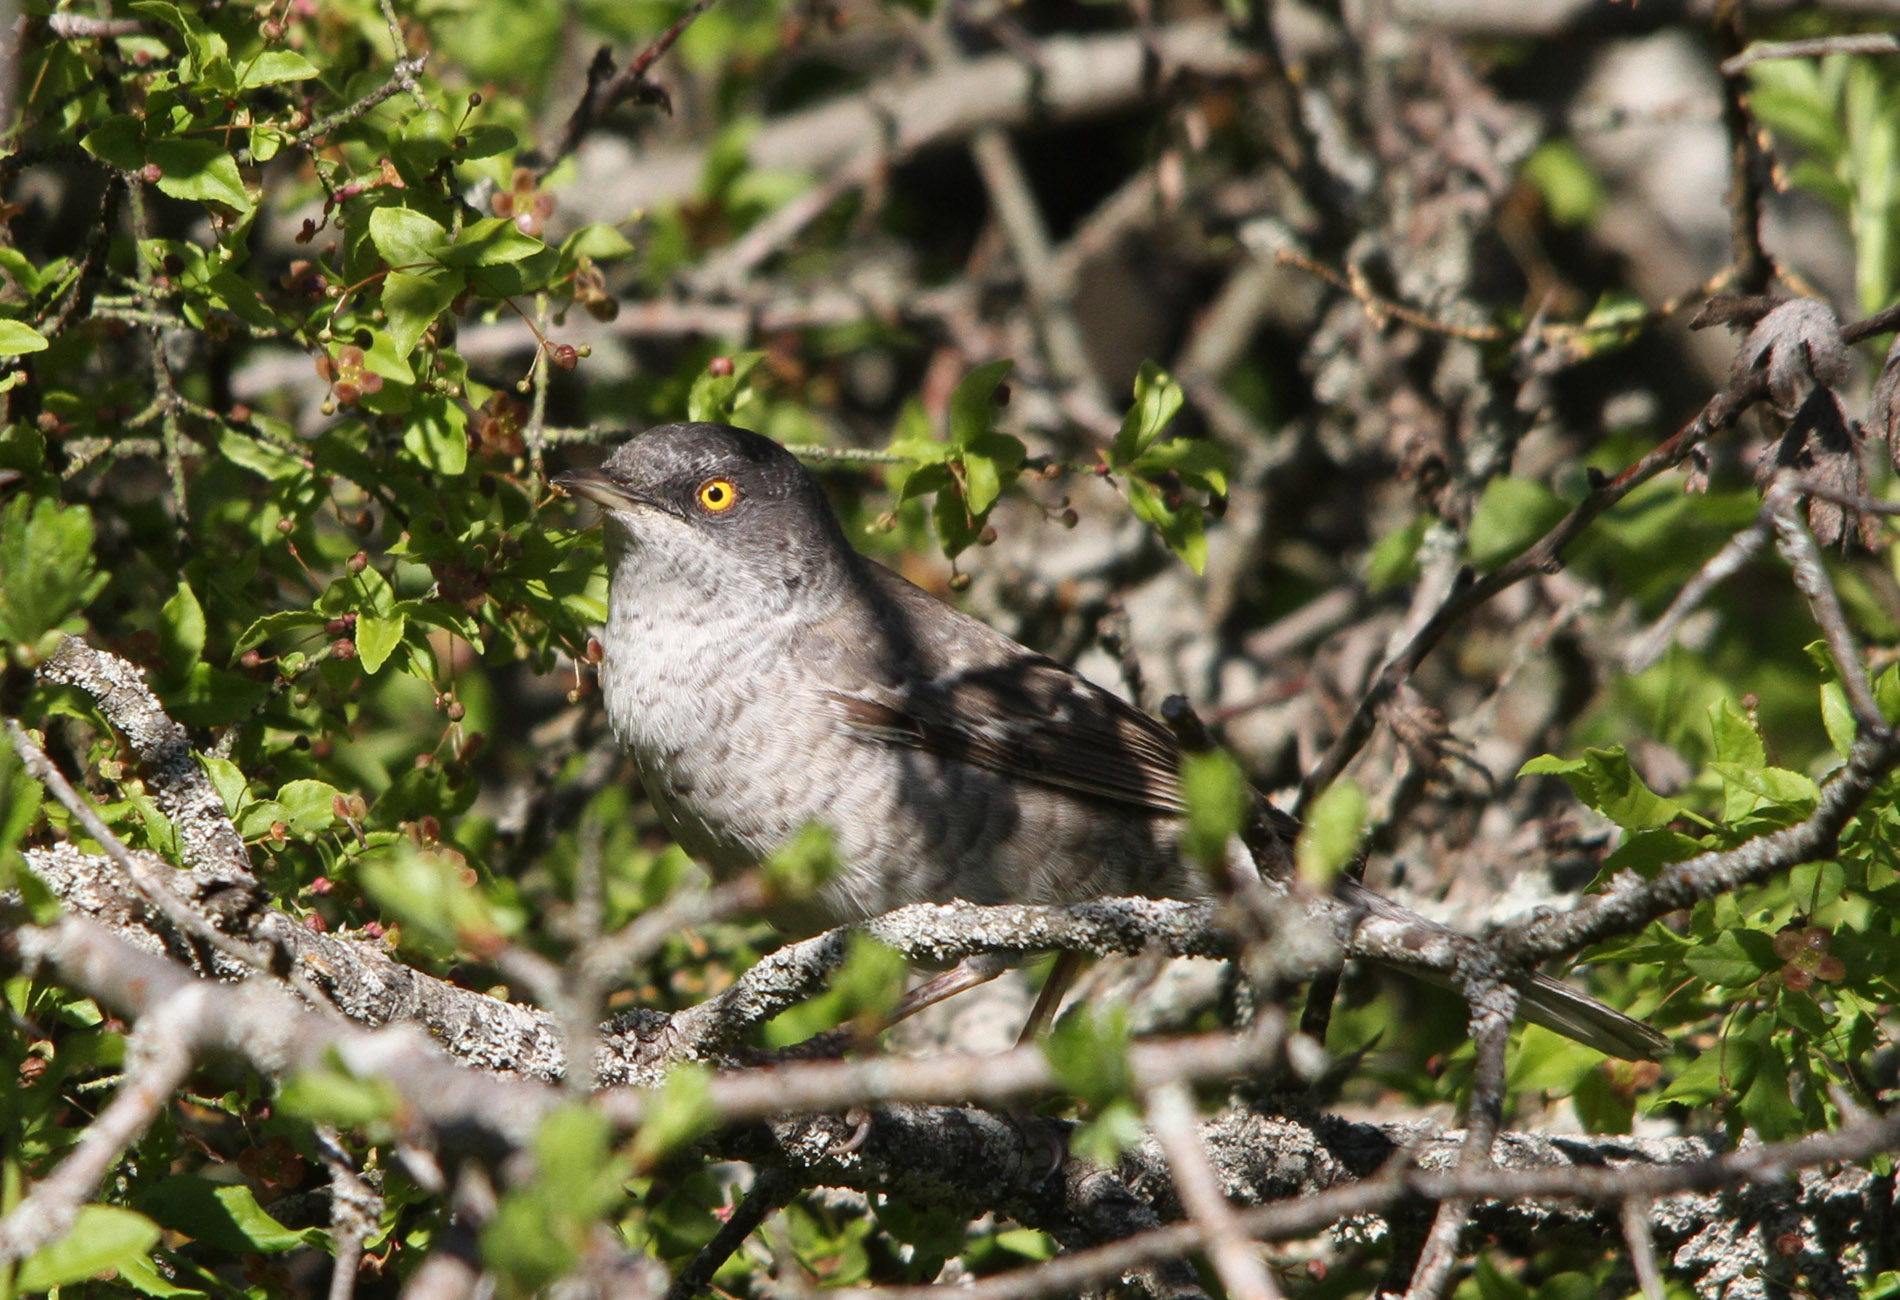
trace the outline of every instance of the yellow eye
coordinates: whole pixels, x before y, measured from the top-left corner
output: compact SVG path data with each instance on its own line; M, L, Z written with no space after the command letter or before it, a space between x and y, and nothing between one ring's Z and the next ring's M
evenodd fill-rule
M699 487L697 494L697 500L701 507L710 512L721 513L729 509L736 503L738 496L737 488L730 480L723 478L714 478L708 480Z

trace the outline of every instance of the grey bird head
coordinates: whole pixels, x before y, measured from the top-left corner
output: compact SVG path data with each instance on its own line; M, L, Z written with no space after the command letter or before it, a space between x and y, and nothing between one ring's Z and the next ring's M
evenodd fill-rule
M708 423L660 425L620 446L598 470L573 471L554 480L562 487L603 507L614 576L648 574L728 602L743 591L774 606L791 596L807 600L844 583L854 555L818 485L796 459L770 439L737 427Z

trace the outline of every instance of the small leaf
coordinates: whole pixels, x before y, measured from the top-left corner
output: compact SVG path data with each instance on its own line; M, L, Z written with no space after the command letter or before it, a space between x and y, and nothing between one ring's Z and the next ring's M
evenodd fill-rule
M952 394L949 405L949 440L953 446L967 448L993 429L996 391L1013 369L1013 360L1003 359L974 367L962 380Z
M688 1063L675 1068L667 1077L644 1123L635 1138L632 1155L635 1167L646 1168L662 1156L693 1140L710 1129L718 1117L709 1100L710 1072L703 1067Z
M144 165L145 155L142 119L122 114L106 118L82 139L81 147L104 162L123 171L135 171Z
M1765 743L1751 720L1724 698L1709 707L1709 714L1714 743L1714 758L1756 771L1766 765L1767 759Z
M158 1243L162 1234L159 1225L141 1213L119 1207L95 1204L80 1207L69 1233L25 1258L12 1280L17 1292L39 1293L88 1280L98 1274L121 1268L130 1260L142 1257Z
M1524 479L1501 477L1490 480L1474 510L1467 535L1467 554L1472 564L1481 570L1491 569L1523 550L1557 523L1567 511L1566 504L1546 487Z
M160 169L158 189L171 197L202 202L216 202L247 214L254 202L243 184L236 161L222 145L209 140L171 138L149 141L146 152L149 161Z
M809 899L834 875L838 863L834 840L829 830L821 824L814 822L805 825L787 841L769 855L762 866L766 881L775 898L782 900Z
M42 351L49 346L48 340L32 327L18 320L0 319L0 355L19 355Z
M1181 851L1208 872L1219 874L1224 868L1231 839L1242 831L1252 798L1246 778L1233 758L1221 749L1203 753L1184 755L1181 764L1181 794L1187 810L1181 838Z
M382 305L388 316L388 328L395 351L406 354L413 350L426 330L450 306L465 287L464 277L460 273L438 268L418 272L392 270L384 279L381 292Z
M1130 1036L1127 1007L1119 1005L1104 1014L1086 1004L1077 1006L1058 1021L1044 1041L1043 1052L1063 1089L1098 1109L1131 1093L1133 1082L1128 1056Z
M280 807L283 819L294 833L308 835L327 829L336 821L336 802L342 792L336 787L326 782L313 779L298 779L288 783L279 790L275 801Z
M319 69L302 55L288 49L271 49L261 52L244 65L240 73L237 89L246 90L266 85L313 79L319 75Z
M93 530L90 513L84 506L64 507L54 501L22 495L0 506L0 640L11 640L34 648L50 631L78 631L83 626L77 615L105 583L105 575L95 574L92 554Z
M202 657L206 638L205 616L198 600L190 585L181 581L177 591L160 609L159 628L161 652L166 663L176 673L182 673Z
M1134 384L1134 401L1119 430L1111 451L1110 464L1118 468L1132 464L1159 436L1184 403L1185 397L1180 385L1153 361L1143 361Z
M540 239L522 232L511 219L495 217L469 223L453 243L441 252L440 259L445 265L467 267L506 265L520 261L544 250L547 245Z
M433 393L419 398L404 429L403 446L426 468L439 476L456 476L466 471L468 452L467 413L461 406Z
M764 351L751 351L729 357L730 369L723 374L713 374L709 369L696 378L689 393L687 405L688 420L719 423L729 422L752 397L751 378L765 357Z
M369 615L359 616L354 637L359 659L366 673L373 675L381 669L393 651L402 643L407 623L405 616L399 614L388 618Z
M1759 930L1731 929L1722 932L1711 942L1691 950L1683 959L1689 970L1721 988L1738 988L1753 985L1764 975L1779 968L1784 963L1775 953L1772 936Z
M412 209L397 207L379 207L371 212L368 225L371 240L377 251L393 270L411 270L437 263L449 242L448 231L431 217Z
M1363 789L1352 780L1338 780L1315 801L1296 842L1295 859L1301 880L1316 891L1329 891L1339 873L1357 856L1366 825L1367 799Z
M133 1198L136 1206L163 1227L181 1233L205 1245L225 1251L277 1253L315 1244L323 1238L318 1229L293 1230L278 1222L260 1206L250 1188L240 1184L218 1184L194 1175L169 1176Z

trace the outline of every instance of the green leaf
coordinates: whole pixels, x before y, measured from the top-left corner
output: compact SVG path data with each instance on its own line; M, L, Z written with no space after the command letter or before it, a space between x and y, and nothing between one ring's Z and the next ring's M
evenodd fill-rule
M405 355L413 350L426 330L450 306L466 286L462 273L441 268L431 268L420 272L392 270L384 279L381 291L381 303L388 317L387 325L394 349Z
M248 797L248 783L241 768L230 760L216 756L199 753L197 757L213 787L218 794L227 812L235 814Z
M1131 468L1150 478L1157 478L1171 471L1180 477L1184 485L1219 495L1227 495L1230 458L1223 447L1207 439L1180 437L1154 443L1141 453Z
M1846 873L1841 863L1832 859L1800 863L1791 869L1789 877L1789 893L1796 906L1809 913L1814 913L1841 898L1846 887Z
M1131 1094L1133 1084L1128 1055L1130 1036L1127 1008L1121 1004L1102 1014L1094 1007L1083 1003L1058 1020L1043 1043L1043 1052L1063 1089L1092 1106L1099 1108Z
M764 351L751 351L729 357L730 369L726 374L716 375L707 370L696 377L688 396L687 408L689 421L723 423L733 419L739 409L746 405L754 395L750 384L751 378L765 357Z
M1781 967L1782 961L1774 952L1773 936L1759 930L1729 929L1718 934L1713 941L1692 950L1684 956L1684 963L1691 971L1719 987L1738 988L1754 985L1764 975Z
M80 1207L68 1234L25 1258L12 1280L16 1292L37 1293L85 1281L100 1273L123 1268L128 1261L144 1257L161 1240L161 1227L143 1214L115 1206L95 1204Z
M465 160L473 160L496 156L513 151L518 143L515 133L508 127L491 123L483 123L468 127L460 134L464 143L459 156Z
M279 481L310 473L307 464L292 452L227 425L219 431L219 452L227 459L269 480Z
M1651 791L1635 772L1621 746L1607 749L1587 749L1581 760L1567 760L1547 755L1532 759L1521 767L1519 776L1544 774L1561 775L1569 783L1578 798L1630 831L1662 827L1682 813L1682 806Z
M1180 385L1153 361L1143 361L1134 384L1134 401L1118 432L1111 451L1110 464L1118 468L1130 465L1155 441L1184 403L1184 393Z
M635 1167L646 1168L668 1153L692 1141L709 1130L719 1117L709 1098L710 1070L688 1062L676 1067L667 1077L634 1141L632 1157Z
M1523 174L1541 193L1552 221L1559 226L1579 226L1589 223L1605 203L1606 192L1602 181L1577 147L1568 140L1549 140L1533 152L1523 165Z
M1122 1097L1108 1102L1072 1133L1068 1147L1073 1156L1105 1168L1115 1168L1123 1152L1139 1144L1147 1135L1140 1111L1131 1098Z
M1755 770L1729 762L1710 762L1709 769L1724 779L1724 784L1738 797L1724 813L1732 820L1751 813L1773 811L1782 814L1781 820L1791 822L1805 817L1812 812L1819 799L1819 791L1812 779L1800 773L1773 767Z
M466 470L468 453L467 416L461 405L436 394L427 394L418 399L403 432L403 445L423 466L439 476L458 476Z
M1605 877L1619 870L1632 870L1645 879L1655 879L1665 866L1691 858L1704 851L1704 846L1693 838L1670 829L1636 831L1625 836L1620 846L1605 858L1603 865Z
M496 266L518 262L546 249L544 241L521 231L510 218L495 217L472 222L465 226L453 244L441 253L440 260L446 265L465 267Z
M626 1162L614 1155L607 1119L577 1102L555 1109L539 1124L533 1143L534 1179L510 1189L480 1233L484 1265L503 1275L505 1292L524 1295L538 1292L569 1269L605 1214L622 1196L621 1185L630 1172ZM679 1084L680 1113L690 1110L691 1079ZM671 1078L699 1073L699 1067L681 1067Z
M448 231L432 218L413 209L397 207L379 207L371 212L368 225L371 240L379 254L393 270L409 270L438 263L449 244Z
M1430 525L1430 518L1420 514L1404 526L1379 539L1372 549L1366 563L1366 579L1369 589L1375 593L1383 592L1397 585L1414 580L1418 574L1417 553Z
M208 140L170 138L148 141L147 160L160 169L159 190L172 197L203 202L216 202L245 213L251 211L253 198L245 188L235 159L221 144Z
M1708 711L1714 743L1714 757L1718 760L1738 765L1743 768L1758 770L1766 766L1767 758L1765 743L1749 718L1725 698L1711 705Z
M408 621L400 614L388 618L369 615L359 616L354 637L359 659L366 673L373 675L380 670L391 654L402 642Z
M1789 1089L1789 1072L1778 1048L1771 1044L1764 1044L1761 1050L1768 1059L1756 1073L1740 1100L1737 1109L1741 1117L1767 1141L1779 1141L1799 1135L1804 1129L1800 1113L1791 1100Z
M205 616L198 600L189 584L181 581L177 591L160 609L159 630L162 657L174 672L182 673L202 657L206 638Z
M1329 891L1337 876L1356 856L1365 829L1368 807L1365 792L1356 782L1342 779L1334 783L1315 801L1296 842L1295 857L1300 878L1313 890Z
M602 262L632 256L636 250L633 244L613 226L600 223L589 223L577 229L563 241L560 251L564 263L584 257L596 262Z
M1567 512L1566 504L1545 486L1518 478L1498 477L1488 483L1473 513L1467 535L1467 554L1472 564L1481 570L1491 569L1519 553L1554 526Z
M833 837L828 829L818 822L807 824L766 858L762 866L766 881L775 898L781 900L798 900L812 897L835 873L838 861Z
M359 861L359 881L380 908L397 917L406 927L405 939L418 936L445 950L461 945L487 949L514 927L490 903L486 892L466 886L462 876L466 864L446 852L422 849L405 839L364 855Z
M54 501L21 495L0 507L0 640L11 640L29 648L38 647L43 637L56 630L79 631L83 626L77 615L105 583L105 576L93 573L93 525L86 507L63 507Z
M18 320L0 319L0 356L26 354L42 351L49 346L48 340L32 327Z
M15 888L14 867L19 861L12 851L37 820L44 796L43 787L28 775L18 755L4 735L0 735L0 891Z
M364 1128L376 1133L405 1111L406 1104L400 1092L390 1083L377 1077L358 1077L333 1061L317 1069L301 1071L290 1078L278 1092L278 1105L284 1114L315 1123L326 1123L342 1129Z
M1217 877L1225 863L1230 842L1242 829L1253 798L1246 778L1233 758L1221 749L1203 753L1183 755L1181 766L1181 793L1187 810L1181 838L1183 854Z
M142 118L122 114L106 118L82 139L81 147L102 161L122 171L134 171L142 167L146 161Z
M293 1231L277 1221L260 1206L250 1188L241 1184L219 1184L197 1176L180 1174L166 1178L134 1197L134 1205L162 1226L217 1249L238 1252L277 1253L322 1242L323 1232L314 1228Z
M288 49L272 49L261 52L246 63L241 70L238 85L238 90L249 90L260 86L312 79L319 75L319 69L302 55Z
M299 779L287 783L278 792L275 801L281 810L281 817L295 834L308 835L328 829L336 821L335 804L342 791L323 780Z
M1844 759L1850 754L1858 732L1858 726L1841 685L1836 680L1822 683L1820 690L1820 700L1823 723L1831 743L1839 756Z
M1151 526L1169 547L1197 574L1204 572L1207 555L1202 509L1198 504L1184 501L1179 508L1170 508L1159 488L1141 477L1131 477L1125 481L1131 508L1136 515Z
M952 446L967 449L993 428L996 391L1013 369L1013 360L1004 359L977 366L966 375L951 395L949 406L949 440Z

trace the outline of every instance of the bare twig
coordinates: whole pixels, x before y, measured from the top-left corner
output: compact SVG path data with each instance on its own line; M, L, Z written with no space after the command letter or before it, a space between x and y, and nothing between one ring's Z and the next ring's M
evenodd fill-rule
M1254 1247L1241 1232L1234 1209L1226 1200L1218 1177L1201 1145L1192 1096L1184 1085L1173 1083L1153 1088L1146 1094L1146 1113L1151 1130L1166 1155L1180 1199L1189 1216L1206 1233L1208 1255L1228 1295L1240 1300L1278 1300L1280 1293Z
M671 110L665 91L648 83L646 77L653 64L673 46L691 24L714 0L693 0L685 12L621 70L615 73L610 52L604 46L597 54L588 71L586 89L564 128L562 138L549 160L548 168L569 154L606 113L619 104L633 98Z
M1796 586L1803 593L1827 643L1857 725L1862 734L1884 734L1889 726L1877 701L1862 658L1831 580L1828 576L1813 535L1794 513L1799 493L1778 483L1769 490L1764 506L1775 532L1778 550L1791 567Z
M770 1214L783 1206L797 1189L797 1184L782 1171L769 1169L760 1172L744 1197L713 1237L675 1278L665 1293L663 1300L691 1300L704 1289L724 1262L740 1249L746 1240Z
M1645 1300L1664 1300L1665 1294L1649 1217L1650 1204L1646 1197L1632 1196L1621 1202L1620 1219L1624 1238L1630 1252L1632 1267Z
M1590 523L1642 483L1683 460L1695 446L1717 432L1732 426L1746 409L1767 395L1765 377L1755 372L1712 398L1695 420L1612 479L1597 482L1588 495L1538 541L1482 579L1456 586L1436 611L1401 650L1389 660L1356 706L1353 716L1316 765L1305 776L1292 814L1299 816L1317 794L1331 784L1368 739L1380 711L1454 623L1502 591L1533 574L1558 568L1567 547Z
M1819 58L1834 54L1882 55L1900 53L1900 37L1892 33L1876 32L1846 34L1776 42L1754 42L1724 60L1718 67L1724 76L1736 76L1755 63L1770 60L1797 58Z

